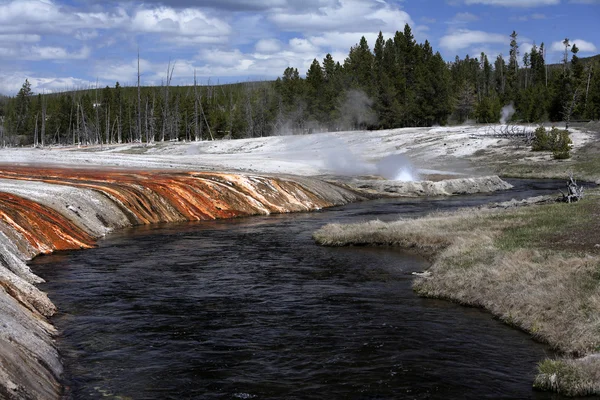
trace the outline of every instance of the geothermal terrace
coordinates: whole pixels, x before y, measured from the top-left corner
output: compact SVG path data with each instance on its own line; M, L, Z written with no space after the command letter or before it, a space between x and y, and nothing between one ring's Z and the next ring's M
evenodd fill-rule
M508 140L487 136L483 128L471 127L407 129L375 132L355 132L194 143L179 142L37 149L30 148L4 149L0 151L0 336L0 398L54 399L60 396L62 389L59 383L62 367L53 340L55 329L47 320L57 309L35 285L42 280L30 271L27 262L37 255L62 250L91 248L97 239L116 229L134 225L215 219L314 210L385 195L402 196L446 195L506 189L510 186L497 177L486 177L484 169L472 162L482 151L500 156L521 151L524 157L532 157L527 151L507 147ZM405 182L419 177L435 175L438 182ZM575 146L582 146L587 139L586 134L574 132Z

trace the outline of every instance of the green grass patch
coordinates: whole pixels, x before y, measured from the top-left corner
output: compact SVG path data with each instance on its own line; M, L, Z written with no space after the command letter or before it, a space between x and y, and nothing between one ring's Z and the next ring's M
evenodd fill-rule
M577 243L590 246L590 250L594 250L596 242L600 243L600 236L596 233L599 221L598 214L599 208L598 199L594 197L585 199L577 203L568 204L564 203L559 203L543 206L526 208L512 215L498 215L491 218L497 220L510 220L517 223L505 229L497 240L497 244L500 249L509 251L519 248L547 248L554 249ZM572 250L580 250L576 245Z

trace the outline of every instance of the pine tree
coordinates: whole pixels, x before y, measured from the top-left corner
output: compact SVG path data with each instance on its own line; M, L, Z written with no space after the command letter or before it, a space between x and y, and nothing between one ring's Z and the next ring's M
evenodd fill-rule
M338 106L340 95L343 90L341 78L341 66L335 62L331 54L327 54L323 60L322 67L324 82L324 87L322 93L322 112L324 120L327 124L329 129L336 129L335 125L340 116Z
M375 91L374 86L373 63L374 56L371 52L365 37L363 36L358 45L352 47L344 63L344 71L350 79L350 83L353 88L364 91L368 96L372 96Z
M30 116L31 99L34 93L31 88L31 84L29 82L27 78L16 96L16 131L17 135L25 135L29 133L30 123Z
M320 123L327 122L323 110L323 92L325 79L319 62L315 58L306 74L306 98L308 106L307 110L310 116L314 117Z

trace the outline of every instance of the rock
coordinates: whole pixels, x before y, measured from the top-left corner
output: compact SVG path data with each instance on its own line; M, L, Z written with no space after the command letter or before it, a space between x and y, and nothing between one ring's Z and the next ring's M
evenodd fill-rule
M365 191L371 194L379 193L393 196L404 197L439 196L458 195L490 192L509 189L513 186L496 176L488 176L484 177L449 179L435 182L431 181L409 182L382 180L354 180L349 183L350 186L356 188L360 191Z
M427 271L423 272L412 272L412 275L419 277L426 278L430 278L432 276L431 272Z

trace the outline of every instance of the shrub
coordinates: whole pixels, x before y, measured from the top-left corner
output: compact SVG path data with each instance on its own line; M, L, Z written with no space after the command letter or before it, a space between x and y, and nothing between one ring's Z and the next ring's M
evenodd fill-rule
M532 151L552 151L553 155L555 159L566 159L570 158L570 151L572 142L570 138L567 130L560 130L555 127L553 127L549 133L542 125L536 129L532 145Z
M555 159L566 159L570 158L570 152L572 141L567 130L558 130L555 128L553 128L552 132L556 131L553 138L554 142L552 151Z
M532 144L532 151L551 151L551 146L549 134L546 131L545 127L539 126L534 133L535 135Z

